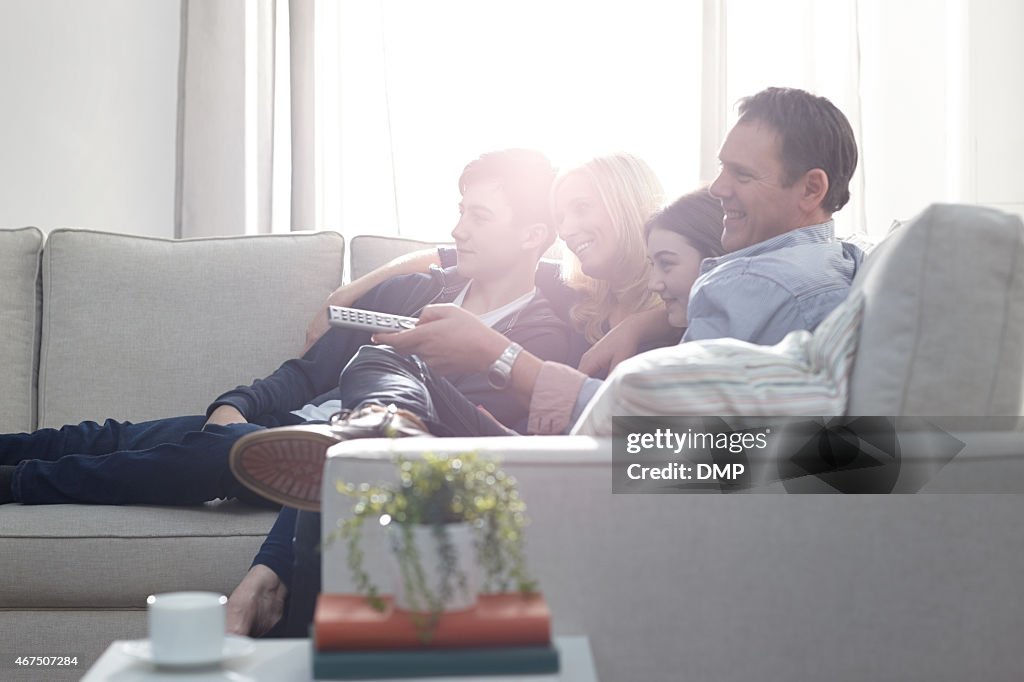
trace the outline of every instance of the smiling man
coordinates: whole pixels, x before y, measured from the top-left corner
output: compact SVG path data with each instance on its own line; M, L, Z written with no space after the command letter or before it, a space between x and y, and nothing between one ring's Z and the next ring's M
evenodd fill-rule
M739 102L740 119L729 133L720 150L721 173L710 187L711 194L720 200L724 214L722 244L728 254L704 261L689 300L689 326L683 341L731 336L764 345L778 343L788 332L800 329L813 330L847 295L854 274L863 256L858 248L835 239L832 215L849 201L849 183L857 164L857 146L848 119L828 100L797 89L769 88Z

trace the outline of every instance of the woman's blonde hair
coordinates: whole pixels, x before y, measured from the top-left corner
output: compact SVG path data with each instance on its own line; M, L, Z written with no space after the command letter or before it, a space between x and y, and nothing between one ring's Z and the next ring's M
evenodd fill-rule
M610 218L618 240L619 261L613 271L622 274L617 281L593 278L583 273L580 262L570 250L565 250L563 269L566 282L575 289L584 292L585 298L573 307L570 318L590 343L599 340L610 328L610 316L616 308L632 311L646 310L659 304L660 298L647 289L649 265L643 231L646 221L663 206L663 188L653 170L640 159L625 152L595 158L560 174L552 188L552 200L565 178L580 173L593 183Z

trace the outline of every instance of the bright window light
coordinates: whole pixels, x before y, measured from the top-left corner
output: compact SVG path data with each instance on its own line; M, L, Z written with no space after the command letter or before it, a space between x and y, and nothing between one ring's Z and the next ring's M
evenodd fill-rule
M701 3L642 0L628 4L573 1L387 0L377 3L350 0L318 5L318 126L331 126L322 166L326 191L318 216L319 227L352 233L394 234L428 240L447 239L456 217L457 179L464 165L484 152L515 146L542 150L561 168L603 153L625 150L646 159L660 176L670 200L699 183Z

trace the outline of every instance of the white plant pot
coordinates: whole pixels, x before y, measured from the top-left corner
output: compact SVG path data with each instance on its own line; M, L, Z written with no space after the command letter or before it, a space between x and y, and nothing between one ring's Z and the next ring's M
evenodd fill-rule
M479 568L477 564L471 527L466 522L441 526L454 553L454 570L451 582L452 594L441 606L441 611L456 611L470 609L476 605L479 586ZM444 564L441 548L433 526L417 524L411 527L411 538L420 560L425 583L433 595L441 595L443 590ZM414 603L410 596L410 590L398 559L405 542L405 528L393 522L388 528L396 574L395 606L404 610L425 612L431 609L426 603Z

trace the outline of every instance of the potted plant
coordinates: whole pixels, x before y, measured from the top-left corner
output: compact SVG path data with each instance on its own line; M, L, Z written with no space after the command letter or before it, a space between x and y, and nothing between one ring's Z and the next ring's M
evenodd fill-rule
M377 610L385 609L378 586L364 566L363 529L368 518L388 528L400 579L396 591L396 605L420 616L421 632L426 638L444 611L470 607L476 602L476 575L482 575L479 592L535 591L536 585L526 571L524 547L525 506L518 493L515 479L504 472L494 460L481 458L474 452L451 455L424 454L419 459L396 458L399 479L396 485L353 484L339 480L336 490L355 499L352 516L344 520L336 533L347 544L347 562L357 588Z

